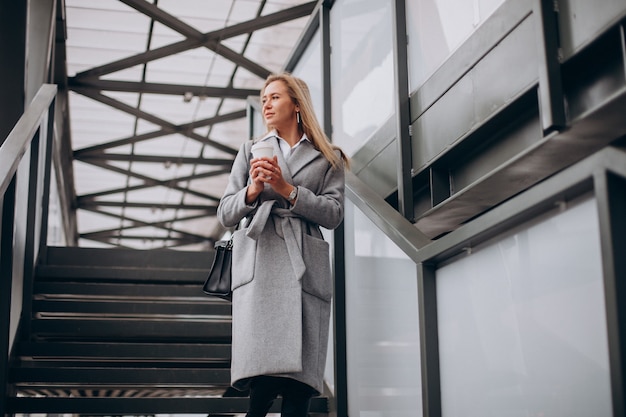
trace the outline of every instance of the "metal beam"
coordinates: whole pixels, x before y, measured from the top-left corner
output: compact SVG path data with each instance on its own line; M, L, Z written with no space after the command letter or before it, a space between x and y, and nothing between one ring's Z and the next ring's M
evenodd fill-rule
M410 129L411 124L408 76L408 65L407 48L408 40L406 26L406 11L405 0L393 0L392 4L393 10L393 40L394 62L395 112L397 151L398 158L397 173L398 195L398 208L402 215L411 222L415 222L412 174L412 151Z
M80 154L75 156L76 159L85 161L90 160L113 161L120 161L141 162L167 164L189 164L198 165L221 166L232 166L234 160L226 159L194 157L180 157L174 156L152 155L124 154L119 154L99 153L97 154Z
M538 70L539 80L538 95L539 93L541 123L545 135L557 130L563 129L567 124L561 72L557 1L553 0L534 0L533 11L535 15L538 58L539 66Z
M140 174L134 172L130 170L121 168L98 161L91 161L84 161L98 167L132 177L140 179L153 186L162 186L185 193L189 193L198 197L214 201L219 201L218 197L213 196L195 191L188 188L180 187L172 181L163 180L159 180ZM217 175L214 171L207 174ZM78 197L79 202L82 197ZM129 187L124 189L127 190L131 188Z
M54 100L57 89L55 85L46 84L42 86L26 111L18 121L0 146L0 196L4 194L8 187L18 167L19 163L36 131L41 128L41 115L47 113L47 109Z
M200 204L190 204L168 203L140 202L116 201L103 201L99 200L81 201L79 198L78 204L78 208L101 207L139 208L160 209L200 210L206 210L208 206Z
M158 180L154 179L148 180L140 178L147 182L143 184L132 186L128 186L112 189L97 192L83 195L76 197L84 200L88 200L107 195L139 190L157 186L161 186L171 188L173 184L199 179L212 177L219 175L227 174L230 172L230 168L227 169L219 170L189 175L190 176L179 177L167 180ZM108 165L104 164L96 164L92 164L105 169L108 169ZM219 197L209 196L209 200L215 201L219 201Z
M436 288L436 269L432 264L418 264L418 289L417 294L419 313L420 352L421 362L422 402L422 415L430 417L441 417L442 413L440 379L438 328Z
M246 109L241 110L204 119L179 125L174 125L175 132L165 129L132 136L98 145L96 145L74 151L74 156L86 153L92 153L101 152L107 149L136 143L174 133L184 134L184 132L193 130L193 129L238 119L246 117Z
M366 184L350 171L346 171L346 196L397 245L412 259L416 262L419 262L418 254L419 250L431 243L430 239L422 233L411 223L377 194Z
M71 89L93 89L97 91L106 91L129 92L171 95L184 95L190 93L195 96L204 97L227 98L246 100L248 96L258 96L261 90L255 89L249 89L212 87L195 85L169 84L157 83L90 79L78 79L71 76L68 80L68 87Z
M117 218L132 222L133 224L115 228L96 231L82 234L82 236L91 236L108 235L111 233L145 227L152 227L165 230L169 232L179 233L211 240L213 239L200 235L192 234L178 230L168 226L169 224L201 219L215 216L217 208L215 207L209 207L214 210L206 210L206 212L202 214L176 218L172 218L156 222L146 222L136 219L130 218L126 215L123 217L119 215L98 210L85 209L92 212Z
M600 242L602 253L604 284L604 293L608 339L613 416L626 414L626 261L626 216L626 178L624 174L614 173L609 170L603 172L598 170L594 174L594 182L600 227Z
M169 19L163 19L163 12L156 7L146 2L129 1L127 3L140 8L143 13L161 23L168 25L175 30L181 29L189 39L106 64L77 74L75 78L82 78L97 77L145 63L181 52L203 46L208 48L263 78L269 75L270 71L263 68L226 47L218 41L223 40L272 26L302 17L310 15L317 2L311 2L264 16L226 28L203 34L194 30L185 29L185 24L175 23Z
M180 133L199 142L210 146L233 155L238 151L223 144L202 136L190 130L186 131L177 131L176 125L166 121L156 116L99 93L97 93L89 89L79 88L73 90L85 96L93 99L104 104L130 114L136 117L150 122L162 127L166 131L172 133Z

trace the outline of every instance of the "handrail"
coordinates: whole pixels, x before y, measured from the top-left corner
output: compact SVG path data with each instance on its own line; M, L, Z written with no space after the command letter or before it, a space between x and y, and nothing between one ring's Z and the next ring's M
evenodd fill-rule
M375 224L397 245L412 259L417 262L417 251L433 241L429 238L391 206L351 171L347 171L345 180L346 184L346 196Z
M21 160L37 130L38 130L41 124L41 119L48 114L47 110L54 99L57 91L57 86L52 84L42 85L25 112L16 124L0 147L0 196L4 195L18 167Z

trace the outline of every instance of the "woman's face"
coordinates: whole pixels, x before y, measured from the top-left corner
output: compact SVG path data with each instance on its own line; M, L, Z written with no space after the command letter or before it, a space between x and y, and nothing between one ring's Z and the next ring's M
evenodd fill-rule
M293 124L296 124L296 113L297 107L293 102L287 91L287 87L283 81L278 80L270 83L265 89L262 99L262 108L263 116L268 127L273 128L280 132L282 128L285 129Z

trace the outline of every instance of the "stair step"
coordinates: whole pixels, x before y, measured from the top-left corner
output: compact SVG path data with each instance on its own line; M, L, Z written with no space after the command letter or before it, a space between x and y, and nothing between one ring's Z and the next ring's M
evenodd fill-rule
M109 362L152 361L173 362L177 363L186 362L230 362L231 350L230 344L204 343L187 344L177 343L112 343L48 342L23 342L18 345L17 355L22 361L26 360L57 359L61 360L88 361L106 358Z
M247 394L234 390L230 385L232 307L230 302L203 294L202 285L212 262L213 252L143 251L120 249L80 248L48 248L43 263L38 266L33 289L32 314L28 332L31 340L18 342L8 376L13 394L7 401L7 411L12 414L141 415L166 414L244 415L248 406ZM329 398L313 398L310 416L328 416ZM280 412L280 398L273 406L271 412Z
M22 363L20 367L11 369L9 373L9 378L16 387L80 388L93 387L142 387L201 388L209 386L227 388L230 383L230 369L226 367L216 367L211 364L198 364L194 367L176 367L174 363L167 367L132 366L120 366L120 364L104 362L98 363L89 363L84 366L77 364L57 363L53 361L38 361L30 363Z
M82 281L113 282L170 282L180 284L195 284L203 282L210 268L210 264L206 269L193 269L157 268L122 266L110 266L104 267L96 265L41 265L37 267L36 273L40 281L68 280L70 278Z
M42 296L63 296L77 298L101 298L118 300L123 299L159 299L164 298L169 299L198 300L210 302L220 302L224 304L228 302L204 294L200 283L188 284L168 284L164 283L158 284L148 284L100 282L60 281L53 282L49 281L40 281L38 277L34 287L34 294Z
M48 247L46 251L46 257L41 264L48 265L103 266L107 267L114 266L124 266L146 268L166 268L179 270L194 269L210 269L214 253L212 249L205 252L192 251L160 250L140 250L115 248L55 247Z
M31 330L35 338L39 339L75 341L93 341L104 340L113 342L148 341L173 341L199 343L205 342L222 343L230 343L231 337L231 321L227 319L194 319L188 320L178 319L110 319L93 317L95 318L55 318L35 319L31 321Z
M222 316L231 317L231 306L227 304L220 304L204 302L191 302L184 300L173 302L157 302L153 300L137 301L117 301L96 299L94 300L34 300L33 305L33 312L36 317L51 317L84 315L101 315L119 317L133 317L152 316L156 315L174 317L194 316L211 317Z
M55 414L120 415L171 414L206 414L210 411L210 415L233 415L246 413L248 405L248 398L52 398L10 398L7 405L8 413L13 414L42 413ZM328 399L323 397L317 397L312 399L310 406L310 416L328 415ZM270 410L271 414L280 412L281 399L277 399Z

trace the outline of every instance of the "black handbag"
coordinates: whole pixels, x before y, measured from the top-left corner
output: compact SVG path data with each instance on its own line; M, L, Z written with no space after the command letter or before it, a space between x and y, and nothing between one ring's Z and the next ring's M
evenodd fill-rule
M203 286L203 293L214 296L230 301L232 297L231 286L232 247L232 238L228 240L217 241L215 244L215 256L208 276Z

